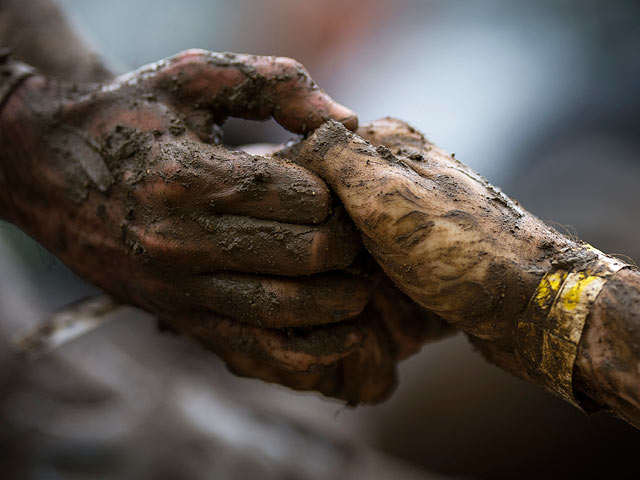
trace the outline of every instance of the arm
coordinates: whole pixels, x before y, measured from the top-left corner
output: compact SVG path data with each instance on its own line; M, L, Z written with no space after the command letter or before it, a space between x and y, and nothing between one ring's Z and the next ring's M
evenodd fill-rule
M579 348L574 377L577 388L630 423L640 429L640 272L636 269L627 268L619 272L609 280L596 300L585 328Z
M96 82L105 81L113 77L113 73L101 56L90 48L71 26L55 0L0 0L0 90L0 111L19 84L37 70L41 75L80 82ZM0 168L0 218L6 218L8 214L10 190ZM8 157L15 146L13 141L3 145L2 157ZM25 63L17 62L12 59L20 60Z
M37 68L44 75L76 81L91 82L105 81L114 75L102 58L88 46L70 26L57 3L53 0L0 0L0 47L11 48L15 57Z
M398 120L386 119L361 127L358 132L374 145L334 123L327 123L300 146L295 147L300 163L320 174L337 193L362 234L365 246L397 285L414 300L472 336L474 342L491 361L524 378L541 385L577 405L588 406L580 397L582 393L640 427L640 373L639 272L583 243L562 236L515 203L481 177L425 139L419 132Z

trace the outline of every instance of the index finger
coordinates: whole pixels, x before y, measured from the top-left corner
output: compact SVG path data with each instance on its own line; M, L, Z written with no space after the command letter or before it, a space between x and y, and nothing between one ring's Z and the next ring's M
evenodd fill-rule
M262 120L272 117L285 128L296 133L305 133L313 130L329 119L339 121L352 130L357 129L358 120L354 112L336 102L317 86L305 68L298 62L291 58L228 53L215 53L197 49L182 52L163 62L139 71L136 78L147 83L155 90L188 116L204 109L212 113L215 123L223 121L226 116L231 116L255 120Z

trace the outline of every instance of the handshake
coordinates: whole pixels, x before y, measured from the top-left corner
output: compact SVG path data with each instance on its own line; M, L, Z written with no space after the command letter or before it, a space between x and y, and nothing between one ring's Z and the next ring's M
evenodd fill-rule
M618 282L629 296L639 284L635 270L583 243L566 238L550 228L406 123L388 118L358 126L357 116L321 91L301 65L290 59L191 50L102 84L69 84L33 73L22 80L0 111L0 147L4 157L0 165L0 215L32 235L80 275L120 300L153 313L166 325L197 340L223 358L233 372L304 390L315 390L353 404L378 402L388 396L396 382L396 364L428 343L458 329L464 331L488 360L581 406L606 405L634 424L637 420L639 391L632 372L603 371L599 358L636 361L640 349L625 332L607 332L602 317L615 315L623 325L629 320L615 305L621 293L608 287ZM304 139L254 155L222 146L217 128L229 116L260 120L272 117L289 131L305 135ZM611 401L612 392L631 384L624 404ZM623 354L611 353L618 341L630 346ZM602 350L603 334L610 348Z

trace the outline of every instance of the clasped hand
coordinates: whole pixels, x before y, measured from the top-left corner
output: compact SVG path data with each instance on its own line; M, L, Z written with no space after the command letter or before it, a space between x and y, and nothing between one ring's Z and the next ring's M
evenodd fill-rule
M294 388L317 390L353 403L378 401L386 396L395 383L395 362L416 351L425 339L439 336L447 328L436 318L401 294L362 249L359 233L320 176L295 164L295 158L258 156L231 150L220 143L219 127L228 116L259 120L271 117L291 132L305 134L332 118L355 130L358 118L319 89L304 68L292 59L230 54L191 50L102 84L73 84L36 75L27 79L3 107L0 140L6 156L0 172L9 188L0 214L33 236L78 274L120 300L149 311L176 330L195 338L224 358L235 372L282 383Z

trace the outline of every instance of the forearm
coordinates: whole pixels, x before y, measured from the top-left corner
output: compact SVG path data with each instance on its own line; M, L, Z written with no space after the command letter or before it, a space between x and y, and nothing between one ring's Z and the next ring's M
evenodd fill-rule
M13 57L35 67L41 75L79 82L99 82L113 77L113 73L100 56L93 51L70 26L57 3L53 0L0 0L0 48L6 48L5 53L0 52L0 68L8 69L7 51L11 51ZM17 212L11 201L11 189L15 188L13 176L18 172L16 163L26 163L28 157L32 157L29 152L23 150L30 145L22 137L29 134L27 125L21 125L22 101L14 99L10 106L10 99L17 91L24 78L18 78L14 71L4 74L0 80L0 195L0 219L14 219Z
M575 387L602 405L606 406L640 429L640 271L628 268L619 272L609 280L594 303L591 313L584 330L578 352L574 373Z
M565 380L571 387L576 402L587 411L597 410L599 406L617 415L640 429L640 271L629 266L611 275L597 295L590 308L575 350L575 361L569 369L563 369ZM501 345L470 336L472 343L493 363L521 377L540 383L540 375L530 376L530 369L525 368L527 355L523 363L523 351L530 351L532 343L525 339L525 343L506 349ZM563 359L566 352L557 349L557 344L549 343L546 347L546 355L536 364L529 362L529 367L538 365L541 371L553 377L559 371L546 368L559 358ZM567 298L557 298L554 303L559 306ZM550 384L542 382L548 389Z
M65 18L60 8L54 0L0 0L0 47L9 47L14 53L15 57L35 67L45 75L74 81L95 82L111 78L113 74L102 58L88 47L71 27Z

